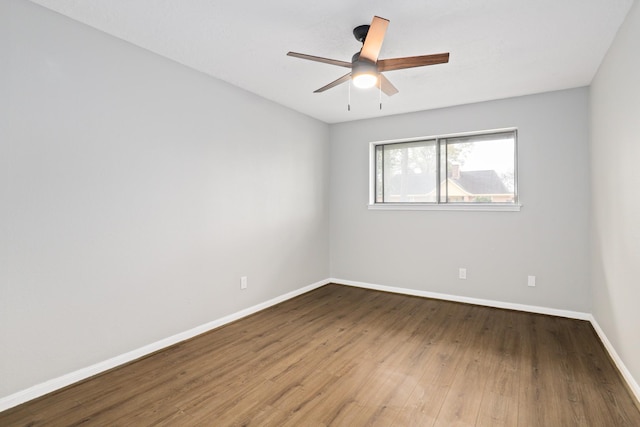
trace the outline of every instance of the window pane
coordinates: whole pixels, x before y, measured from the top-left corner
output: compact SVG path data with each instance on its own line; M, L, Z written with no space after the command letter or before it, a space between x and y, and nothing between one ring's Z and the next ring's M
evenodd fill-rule
M447 180L446 178L448 173L448 169L446 168L447 160L446 162L447 156L447 144L441 144L439 148L440 150L440 181L439 179L440 185L440 196L439 203L447 203Z
M450 138L446 140L447 154L446 167L447 171L446 190L446 203L515 203L515 132L504 133Z
M415 203L436 202L436 175L437 171L436 164L437 160L435 140L417 142L390 144L382 146L383 154L382 167L383 171L382 184L383 202L392 203Z
M517 194L516 130L505 130L492 133L482 133L443 137L432 137L426 140L409 142L394 142L379 144L372 143L374 172L371 176L373 188L373 203L382 203L485 204L518 205Z
M378 145L380 146L376 146L375 159L376 163L375 168L376 173L375 192L375 202L380 203L384 202L383 195L383 150L383 146Z

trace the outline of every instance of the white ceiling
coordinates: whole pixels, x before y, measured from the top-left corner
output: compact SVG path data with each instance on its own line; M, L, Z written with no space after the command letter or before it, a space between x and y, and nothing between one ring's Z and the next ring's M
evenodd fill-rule
M326 0L313 2L296 0L31 0L37 3L117 37L325 122L334 123L589 85L634 0L403 0ZM449 64L394 71L384 73L401 92L391 97L382 96L383 109L379 111L378 90L351 89L351 111L347 111L348 83L318 95L311 92L347 73L344 68L285 56L289 50L348 61L361 46L351 34L355 26L370 23L374 14L391 20L379 58L387 58L451 52Z

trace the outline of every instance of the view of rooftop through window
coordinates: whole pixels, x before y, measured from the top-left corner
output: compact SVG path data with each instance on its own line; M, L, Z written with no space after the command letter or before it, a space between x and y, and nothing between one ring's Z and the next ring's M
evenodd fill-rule
M388 143L375 145L375 203L468 203L511 204L516 203L516 134L515 130L429 139L408 142Z

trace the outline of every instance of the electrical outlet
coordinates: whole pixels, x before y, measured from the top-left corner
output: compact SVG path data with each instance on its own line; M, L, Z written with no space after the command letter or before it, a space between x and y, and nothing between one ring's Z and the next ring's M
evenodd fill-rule
M240 283L241 289L247 289L248 285L247 276L242 276L240 279Z
M530 287L535 287L536 285L536 277L531 275L528 276L527 285Z
M459 268L459 279L461 279L465 280L467 277L467 273L466 268Z

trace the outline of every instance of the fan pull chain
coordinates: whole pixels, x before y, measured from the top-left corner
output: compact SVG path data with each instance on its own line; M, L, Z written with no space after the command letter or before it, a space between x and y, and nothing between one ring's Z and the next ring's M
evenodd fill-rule
M351 80L349 80L348 89L348 111L352 110L351 109L350 103L351 97Z
M382 87L382 82L380 82L379 89L379 107L381 111L382 109L382 103L381 99Z

